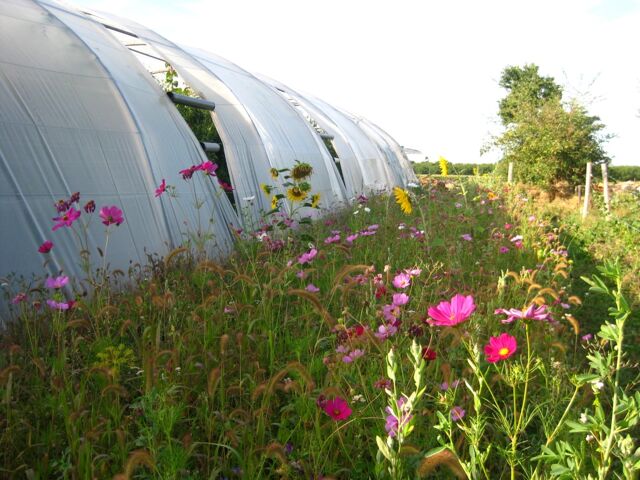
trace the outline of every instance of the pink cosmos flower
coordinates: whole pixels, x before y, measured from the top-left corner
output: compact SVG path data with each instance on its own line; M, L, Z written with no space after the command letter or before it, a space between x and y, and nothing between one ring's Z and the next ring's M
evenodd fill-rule
M346 242L350 244L354 242L359 236L359 234L357 233L350 235L346 237Z
M205 161L199 165L194 168L194 171L202 171L206 173L204 174L211 175L215 175L215 171L219 168L218 165L210 161Z
M50 299L46 301L46 302L49 307L54 310L64 311L69 309L69 303L55 301L55 300Z
M393 279L392 283L394 287L400 289L404 289L410 286L411 284L411 276L406 273L401 273L397 275Z
M584 335L581 338L582 341L586 342L590 341L593 337L593 334L589 333Z
M318 252L317 249L313 248L307 252L298 257L298 263L304 265L304 264L311 263L316 256Z
M107 226L114 224L118 226L124 222L123 213L117 206L105 206L100 209L99 214L103 224Z
M63 287L68 284L69 278L68 276L59 276L57 277L50 277L46 279L45 283L45 287L51 289L59 289Z
M391 406L386 406L385 411L389 414L386 418L385 429L390 437L394 438L397 434L399 429L404 427L413 417L410 413L407 407L405 407L406 397L402 396L397 402L397 406L400 414L400 419L395 415Z
M342 361L345 363L351 363L355 360L363 356L365 353L363 350L359 349L354 349L347 355L343 356Z
M384 317L386 321L391 322L395 322L401 313L399 306L394 304L389 305L385 305L382 312Z
M420 268L415 267L410 269L405 269L404 272L411 276L412 278L420 275L422 271Z
M64 212L58 217L53 218L52 220L58 222L52 229L53 232L60 228L64 226L70 227L76 220L80 217L81 213L79 210L75 210L72 206L70 209Z
M166 190L166 183L165 179L162 179L162 181L160 185L156 188L155 193L155 197L158 197L163 194Z
M385 340L391 336L395 335L397 333L397 329L398 328L393 325L379 325L378 330L375 334L375 336L381 340Z
M12 304L18 304L23 302L26 301L27 297L27 296L25 293L21 292L22 293L18 293L11 301Z
M93 213L95 210L95 203L92 199L85 204L83 208L86 213Z
M309 283L305 288L305 290L311 293L316 293L320 291L321 290L312 283Z
M296 273L296 277L303 280L307 277L308 273L303 270L301 270Z
M340 397L337 397L331 400L324 400L321 406L325 413L330 416L333 420L338 421L347 419L352 413L352 411L349 406L346 400Z
M503 314L507 315L507 318L502 320L503 324L511 323L516 319L531 319L543 321L549 321L553 320L549 311L547 311L547 307L545 304L537 308L535 304L531 304L526 310L510 309L497 309L493 312L496 314Z
M472 315L476 308L472 295L466 296L458 294L452 298L450 302L443 301L436 307L429 307L428 314L431 318L426 321L433 326L454 326L465 321Z
M504 228L506 230L510 230L513 226L513 225L509 223L505 223Z
M473 240L472 236L469 234L464 234L460 236L462 237L461 238L466 241L470 241L469 242Z
M517 235L513 237L509 240L513 243L520 241L524 240L523 239L522 235Z
M233 188L230 184L218 179L218 183L220 187L224 190L228 192L233 192L234 189Z
M508 358L514 354L517 348L517 342L515 337L503 332L499 337L491 337L488 344L484 347L485 354L489 363L495 363Z
M340 242L340 238L341 238L339 233L336 234L328 237L324 240L325 245L326 244L330 244Z
M466 412L462 407L458 406L454 406L450 411L450 415L451 419L455 422L459 421L465 417L466 413Z
M521 240L517 240L519 241L514 242L514 247L518 249L522 249L524 246L523 242Z
M38 249L38 252L45 254L50 252L54 246L53 242L47 240L41 244Z
M398 306L402 306L408 303L410 297L404 293L395 293L397 294L393 294L392 301L393 305Z
M199 169L199 168L195 166L191 166L191 167L179 171L179 174L183 177L184 181L192 178L194 172Z
M509 248L505 246L501 246L499 250L499 251L501 254L505 254L509 252Z

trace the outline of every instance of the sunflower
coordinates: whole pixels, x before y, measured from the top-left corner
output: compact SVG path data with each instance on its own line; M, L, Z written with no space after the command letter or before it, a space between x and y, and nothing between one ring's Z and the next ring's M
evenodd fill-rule
M271 199L271 209L274 210L278 208L278 200L277 196L273 196Z
M267 197L268 196L272 193L273 187L269 185L262 183L261 182L260 187Z
M291 177L298 181L302 180L310 176L313 172L313 168L310 164L306 163L299 163L295 165L291 171Z
M270 174L273 180L278 179L279 173L278 169L274 168L271 168L270 170Z
M412 211L412 205L407 191L399 187L395 187L393 190L396 202L400 207L403 213L409 215Z
M312 195L311 200L311 207L314 208L319 208L320 198L320 193L316 193Z
M295 202L297 201L301 201L305 199L307 195L308 194L299 188L299 187L295 186L290 188L287 191L287 196L290 200Z

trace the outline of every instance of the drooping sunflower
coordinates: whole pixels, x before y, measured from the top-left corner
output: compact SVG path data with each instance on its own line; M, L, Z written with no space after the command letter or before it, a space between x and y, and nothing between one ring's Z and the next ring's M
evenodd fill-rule
M270 170L270 174L273 180L278 179L279 173L278 169L274 168L271 168Z
M411 201L409 195L407 191L399 187L394 187L393 191L395 198L396 202L400 207L403 213L409 215L412 211L412 206Z
M267 197L268 196L272 193L273 187L269 185L262 183L261 182L260 187Z
M310 164L306 163L297 163L291 170L291 176L294 180L299 181L304 179L310 176L313 172L313 168Z
M277 208L278 208L278 200L277 196L273 196L271 199L271 209L274 210Z
M305 199L307 195L307 193L302 190L298 187L297 186L293 186L287 190L287 197L292 201L297 202L301 201Z
M316 193L312 195L311 200L311 207L313 208L317 208L319 207L320 199L321 198L320 193Z

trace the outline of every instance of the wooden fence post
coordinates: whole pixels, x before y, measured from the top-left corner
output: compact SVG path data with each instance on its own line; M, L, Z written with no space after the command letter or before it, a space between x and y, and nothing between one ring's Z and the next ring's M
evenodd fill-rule
M601 164L602 171L603 187L603 192L605 207L607 214L611 213L610 212L610 198L609 194L608 173L608 165L606 162Z
M590 198L591 183L592 169L592 162L587 162L586 174L585 187L584 202L582 212L582 217L583 219L587 217L589 208Z
M508 167L508 183L511 184L513 183L513 169L514 167L513 162L509 162Z

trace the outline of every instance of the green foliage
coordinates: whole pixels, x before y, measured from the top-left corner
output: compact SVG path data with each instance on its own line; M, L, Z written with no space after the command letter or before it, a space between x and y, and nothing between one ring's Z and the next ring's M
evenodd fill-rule
M18 319L1 333L0 370L0 449L2 478L256 478L453 478L530 478L535 466L543 479L564 468L573 469L569 455L584 448L583 436L571 433L578 410L593 398L581 395L597 376L608 384L598 395L605 417L613 399L612 373L591 369L576 328L568 324L564 301L573 313L581 299L573 298L572 274L577 267L560 252L565 249L552 223L527 219L532 202L504 188L493 178L454 178L447 182L430 181L410 191L413 212L404 215L389 195L376 196L298 229L272 229L259 236L238 233L237 251L223 262L191 257L181 248L148 267L132 267L127 289L99 292L63 313L43 308L48 294L44 288L23 289L29 299L17 305ZM459 292L473 295L477 310L457 327L434 327L424 323L429 308ZM623 472L622 454L636 462L630 426L633 409L618 413L612 441L610 473ZM506 326L494 312L496 308L520 308L543 302L558 321L518 320ZM488 364L482 347L501 331L517 337L518 347L512 356L497 364ZM402 291L410 298L397 314L399 332L383 341L375 336L385 311ZM316 404L320 397L342 397L353 411L345 420L335 420ZM605 368L618 351L610 344L591 354ZM385 416L405 417L392 441L385 428ZM401 290L392 284L396 272L413 271L410 285ZM581 473L594 474L594 451L585 448ZM531 460L545 446L557 457L551 462ZM294 185L289 169L273 176ZM622 392L617 405L632 405ZM621 330L601 330L613 339ZM425 355L425 346L437 353L435 358ZM308 167L298 164L299 178ZM519 248L510 238L522 237ZM268 239L277 233L281 242ZM307 290L311 282L319 291Z
M508 91L507 96L499 101L499 115L504 126L514 123L518 123L522 106L527 105L538 109L550 101L558 104L562 96L562 89L552 77L543 77L539 75L537 65L527 64L522 67L514 66L506 67L502 73L499 85Z
M483 175L492 173L494 169L495 165L490 163L448 163L448 173L452 175ZM424 161L425 162L414 163L413 167L415 174L440 175L441 171L439 162L435 161L434 162Z
M514 162L514 173L516 180L541 186L551 191L557 182L564 181L572 185L580 183L584 176L586 162L601 163L609 160L604 151L602 144L610 138L602 133L604 126L598 117L589 115L585 108L575 101L562 104L560 87L549 77L539 77L537 65L527 65L523 67L508 67L503 72L500 84L508 90L507 96L500 102L500 115L506 128L505 132L494 140L494 145L503 150L502 171L509 162Z

